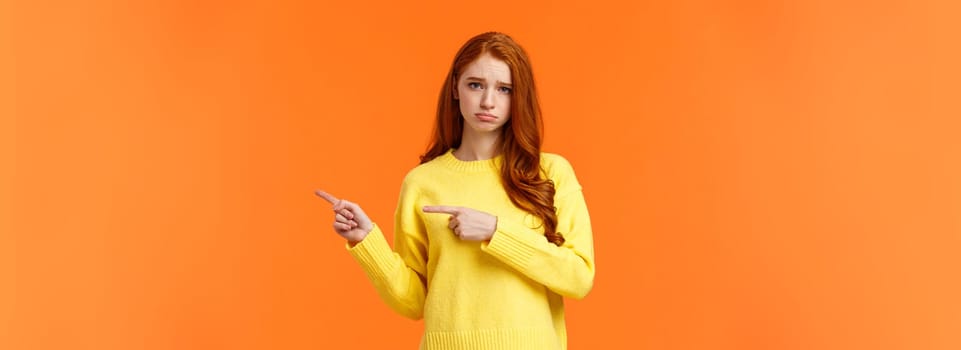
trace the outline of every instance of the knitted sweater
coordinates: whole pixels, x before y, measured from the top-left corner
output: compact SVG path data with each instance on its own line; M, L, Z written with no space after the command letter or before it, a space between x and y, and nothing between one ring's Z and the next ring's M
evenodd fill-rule
M554 182L558 232L567 240L560 248L546 240L539 219L514 206L503 188L499 177L502 155L489 160L461 161L449 152L411 170L404 179L395 215L394 250L389 245L377 224L364 240L348 250L359 263L384 301L397 312L412 319L424 318L425 329L420 349L567 349L563 297L582 298L591 290L595 273L591 223L580 186L569 163L559 155L542 153L541 166L544 174ZM489 242L461 241L448 226L449 215L423 212L421 207L430 205L462 206L497 215L497 228Z

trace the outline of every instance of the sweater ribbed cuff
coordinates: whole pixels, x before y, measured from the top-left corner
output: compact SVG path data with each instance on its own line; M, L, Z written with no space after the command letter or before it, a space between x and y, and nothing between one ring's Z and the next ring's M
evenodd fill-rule
M372 229L362 241L353 247L346 245L347 250L370 276L379 280L385 277L394 267L393 252L382 232L375 223Z
M539 251L538 246L546 242L545 237L537 231L518 223L498 221L498 227L490 242L482 245L482 249L500 260L512 265L517 268L523 268L527 266L531 258Z

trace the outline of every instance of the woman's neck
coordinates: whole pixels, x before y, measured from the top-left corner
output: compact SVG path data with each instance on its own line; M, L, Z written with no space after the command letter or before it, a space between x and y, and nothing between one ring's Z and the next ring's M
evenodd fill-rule
M494 132L482 133L472 132L465 128L460 147L453 152L454 156L458 159L464 161L486 160L496 157L500 152L500 130Z

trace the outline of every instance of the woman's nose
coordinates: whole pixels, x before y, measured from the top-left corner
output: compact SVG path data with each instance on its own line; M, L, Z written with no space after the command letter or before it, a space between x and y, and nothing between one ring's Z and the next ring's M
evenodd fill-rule
M481 99L481 107L484 109L493 109L495 105L494 104L494 97L490 90L486 90L488 91L485 91Z

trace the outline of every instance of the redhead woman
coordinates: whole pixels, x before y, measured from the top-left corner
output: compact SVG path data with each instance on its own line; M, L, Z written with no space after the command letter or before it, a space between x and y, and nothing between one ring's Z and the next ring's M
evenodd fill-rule
M567 333L564 312L564 297L581 299L592 289L595 272L591 224L581 187L570 164L561 155L541 152L542 119L530 63L524 50L506 34L490 32L469 39L457 53L440 93L433 138L419 165L408 172L402 184L395 215L393 249L378 226L365 214L360 205L319 190L317 194L332 205L335 232L347 240L347 251L359 263L382 298L394 311L412 319L425 319L420 349L567 349Z

